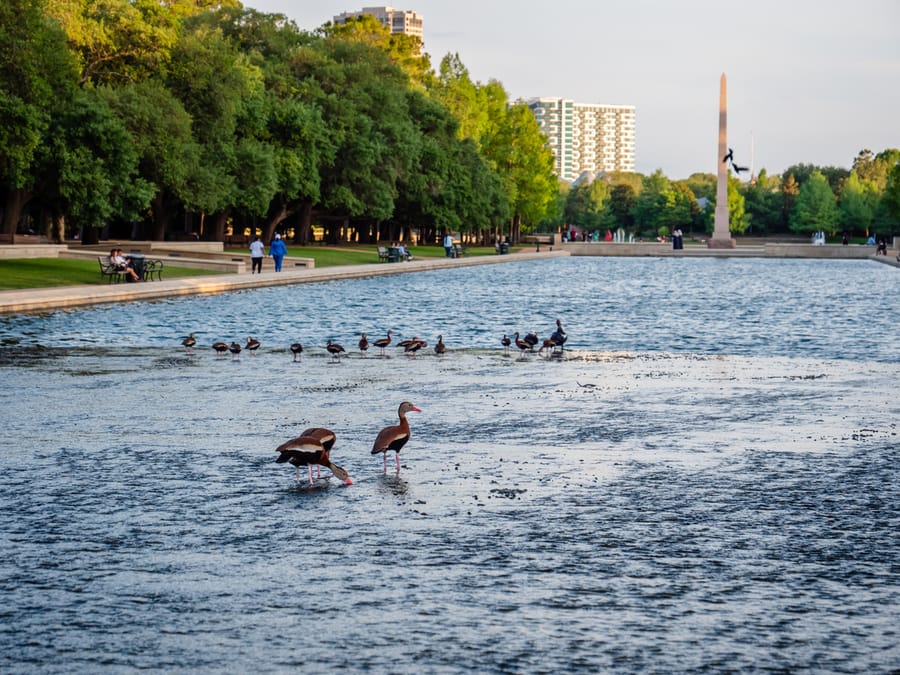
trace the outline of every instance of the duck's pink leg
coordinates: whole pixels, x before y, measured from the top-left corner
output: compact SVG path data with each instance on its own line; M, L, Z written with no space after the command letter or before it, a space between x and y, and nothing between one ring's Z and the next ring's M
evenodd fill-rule
M311 467L310 465L307 465L308 472L309 486L312 486L313 484L312 476Z
M398 451L395 455L396 465L396 471L399 476L400 470L400 466L399 453Z
M384 452L383 455L383 471L385 475L386 473L386 452Z

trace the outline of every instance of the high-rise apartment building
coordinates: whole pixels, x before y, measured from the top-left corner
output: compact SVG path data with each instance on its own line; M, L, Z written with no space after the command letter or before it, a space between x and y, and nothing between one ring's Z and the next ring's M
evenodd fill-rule
M566 99L550 97L532 98L527 103L534 114L554 154L556 173L560 178L571 181L584 172L599 173L613 171L633 172L635 168L635 107L622 105L582 104Z
M391 7L364 7L361 11L351 12L344 12L334 17L334 23L344 24L348 19L366 15L372 16L389 28L392 34L408 34L423 39L423 18L413 10L398 10Z

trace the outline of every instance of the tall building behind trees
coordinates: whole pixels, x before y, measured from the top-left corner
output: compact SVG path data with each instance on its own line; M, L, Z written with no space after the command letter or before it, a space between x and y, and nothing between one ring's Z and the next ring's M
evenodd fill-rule
M614 171L635 172L635 107L627 105L589 104L576 103L571 100L553 97L531 98L527 103L534 114L553 152L557 176L570 182L586 171L595 174Z
M389 6L365 7L360 11L350 12L344 12L334 17L333 22L339 24L345 23L350 19L366 15L372 16L389 29L392 34L405 34L423 39L423 21L422 16L411 10L398 10Z

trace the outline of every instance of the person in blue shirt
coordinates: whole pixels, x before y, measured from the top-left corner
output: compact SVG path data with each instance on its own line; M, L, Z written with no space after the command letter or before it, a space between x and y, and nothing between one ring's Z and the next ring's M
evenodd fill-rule
M282 262L284 257L287 253L287 248L280 234L276 233L273 241L271 242L269 250L269 255L273 257L274 264L276 272L280 272L282 268Z

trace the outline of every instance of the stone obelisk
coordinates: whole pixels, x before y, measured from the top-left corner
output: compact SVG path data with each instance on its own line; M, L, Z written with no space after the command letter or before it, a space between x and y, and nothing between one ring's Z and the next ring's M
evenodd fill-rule
M723 72L720 79L719 124L718 134L717 179L716 207L714 217L714 231L712 237L708 241L708 248L735 248L735 242L731 237L729 227L728 188L728 163L726 157L728 153L727 142L727 110L726 77Z

